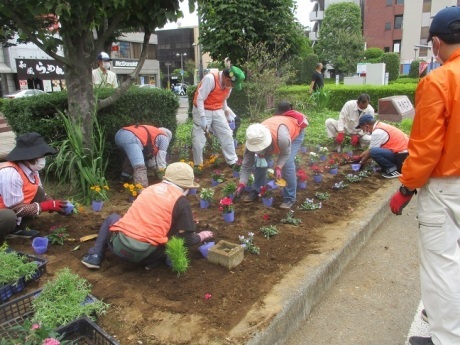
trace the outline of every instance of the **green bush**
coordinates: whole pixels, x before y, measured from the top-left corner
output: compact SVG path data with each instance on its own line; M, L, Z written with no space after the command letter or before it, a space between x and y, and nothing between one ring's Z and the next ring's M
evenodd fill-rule
M419 78L415 78L405 77L406 78L399 77L397 80L389 82L389 84L418 84L419 80Z
M419 72L420 60L415 60L410 63L409 77L412 78L418 78L419 76Z
M369 48L364 51L364 56L366 60L366 62L370 62L368 61L372 59L378 59L376 60L380 61L380 58L383 56L384 52L381 48Z
M391 81L395 80L399 77L400 59L399 54L395 53L384 53L381 58L381 61L386 64L386 72L389 73L389 81Z

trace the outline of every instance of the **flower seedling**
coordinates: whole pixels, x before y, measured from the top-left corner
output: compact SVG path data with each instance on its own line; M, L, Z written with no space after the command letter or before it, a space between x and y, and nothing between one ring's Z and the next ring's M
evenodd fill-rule
M299 209L304 210L310 210L321 209L322 207L322 202L316 203L314 203L313 199L309 199L307 198L299 207Z
M298 181L300 182L304 182L306 181L308 177L305 170L301 169L298 169L296 174L297 178Z
M348 182L353 183L359 182L363 179L360 176L351 174L347 174L346 173L345 178Z
M237 189L237 186L235 182L231 181L232 182L228 182L225 186L224 185L223 192L226 197L233 196Z
M358 175L358 176L362 178L366 178L369 177L369 173L366 171L360 171Z
M239 236L239 239L241 244L245 250L253 254L259 255L260 253L260 248L254 245L253 239L254 235L254 233L250 232L248 232L248 238L246 238L243 236Z
M108 200L108 195L107 193L110 189L108 185L102 185L104 186L96 185L90 187L90 195L93 201L104 201Z
M144 188L143 187L140 183L134 184L125 183L123 186L128 191L129 195L133 197L137 197Z
M288 224L297 225L301 223L301 220L293 217L294 213L294 211L293 210L289 210L288 214L287 214L286 218L282 219L281 220L282 223Z
M52 226L50 229L51 233L47 236L51 244L56 244L63 245L65 240L69 237L69 235L65 227Z
M323 155L327 155L329 151L327 147L319 147L318 151L319 153L319 154Z
M263 220L269 220L270 218L269 214L264 214L262 217Z
M261 198L268 199L273 197L273 190L268 188L267 186L263 186L259 188L261 189L260 190L259 194Z
M4 285L16 283L21 277L25 277L26 280L30 279L36 272L37 268L37 264L34 262L29 262L26 256L18 254L17 252L11 251L7 251L8 246L5 242L0 248L0 287Z
M299 167L301 165L301 161L300 157L296 155L294 158L294 162L297 167Z
M311 169L314 175L321 175L323 172L323 167L320 166L315 164L315 165L312 166Z
M199 164L201 165L194 165L193 169L194 171L194 175L196 176L200 176L202 174L203 170L203 164Z
M314 152L310 152L309 161L311 163L315 163L319 161L319 159L320 159L318 154Z
M210 188L202 188L200 192L200 197L202 200L211 201L214 195L214 190Z
M170 258L172 265L172 271L177 273L177 276L180 276L181 273L185 273L189 267L190 261L187 255L188 251L187 246L186 248L184 239L176 237L172 237L166 244L166 248L165 253Z
M316 198L323 201L328 199L330 196L331 195L327 192L316 192L315 195Z
M348 184L345 184L344 181L340 181L340 182L334 184L332 188L335 189L343 189L348 187Z
M273 225L268 226L270 227L263 227L258 230L263 233L264 237L268 239L279 233L279 230Z
M215 170L213 170L211 174L213 180L218 182L221 183L224 181L224 176L222 171L217 169Z
M232 199L228 197L224 197L226 198L221 199L219 203L219 211L225 214L226 214L230 213L234 211L234 207Z
M243 161L239 160L233 165L232 170L236 172L240 172L241 167L242 163L242 162Z
M9 341L5 339L0 342L0 344L15 344L30 345L34 344L47 345L62 345L69 344L69 341L64 341L60 340L66 335L64 334L60 335L52 328L47 327L38 323L32 323L29 319L25 319L21 325L17 325L11 328L12 334L15 334L16 338Z

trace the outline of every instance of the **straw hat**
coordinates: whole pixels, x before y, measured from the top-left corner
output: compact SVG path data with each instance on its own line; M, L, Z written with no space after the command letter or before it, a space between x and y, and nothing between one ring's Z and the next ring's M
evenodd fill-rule
M258 152L263 150L270 145L272 141L272 137L270 132L268 128L261 124L252 124L247 128L246 133L246 141L245 145L248 150L252 152Z
M192 168L188 164L180 162L176 162L171 164L167 167L165 172L164 179L175 184L180 187L185 189L198 188L201 186L194 182L194 173Z

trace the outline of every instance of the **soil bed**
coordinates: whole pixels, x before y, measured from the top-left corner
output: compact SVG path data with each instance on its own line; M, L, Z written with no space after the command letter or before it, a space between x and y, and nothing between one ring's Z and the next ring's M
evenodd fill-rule
M303 221L297 226L280 223L289 211L277 208L283 200L277 190L272 208L264 207L260 199L252 203L244 203L240 200L235 200L235 222L226 224L218 210L218 202L223 196L221 191L225 183L216 186L214 202L209 209L200 209L198 196L187 196L195 213L198 229L213 229L217 241L224 240L233 243L239 243L239 235L247 237L249 231L254 233L254 244L260 248L260 256L246 252L243 262L232 270L206 262L196 247L190 250L191 268L179 277L165 264L149 271L123 262L108 252L100 270L92 271L81 265L80 260L94 242L67 242L62 246L53 244L44 256L49 259L47 272L33 288L52 278L56 271L66 266L94 284L92 294L110 304L109 312L98 320L98 324L124 344L242 344L246 339L229 338L229 331L239 323L253 306L258 304L293 266L306 257L314 257L331 248L331 236L323 236L324 232L333 224L340 223L353 216L356 206L365 202L385 181L376 173L358 183L350 183L348 188L336 190L331 187L343 179L342 173L352 173L350 165L340 167L339 175L324 174L324 181L316 185L310 175L306 190L298 190L296 207L307 198L318 200L314 197L316 192L330 192L330 198L323 202L321 209L310 211L295 210L294 217ZM105 203L102 212L94 212L87 206L78 214L67 216L43 214L31 223L31 228L41 231L44 236L53 225L67 227L70 237L78 239L83 236L97 233L101 223L112 212L124 214L130 205L127 194L120 183L113 182L110 200ZM11 247L26 253L33 253L30 240L13 239L9 241ZM264 238L259 228L275 224L280 233L269 239ZM201 187L211 187L210 168L199 177ZM230 168L222 167L228 181L233 180ZM80 250L71 250L80 244ZM307 174L311 175L307 167ZM205 298L208 293L211 297Z

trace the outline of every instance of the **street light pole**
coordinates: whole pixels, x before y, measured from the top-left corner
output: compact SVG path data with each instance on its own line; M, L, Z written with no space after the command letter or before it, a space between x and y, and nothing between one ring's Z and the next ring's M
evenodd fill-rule
M414 60L418 59L417 58L417 54L418 48L416 47L414 47Z
M185 53L182 54L178 53L177 52L176 56L180 56L181 58L181 82L183 85L183 79L184 77L183 78L184 73L183 64L183 57L188 55Z
M171 89L170 84L170 72L169 74L170 70L169 69L171 65L172 64L168 62L164 64L167 66L167 87L169 91Z

